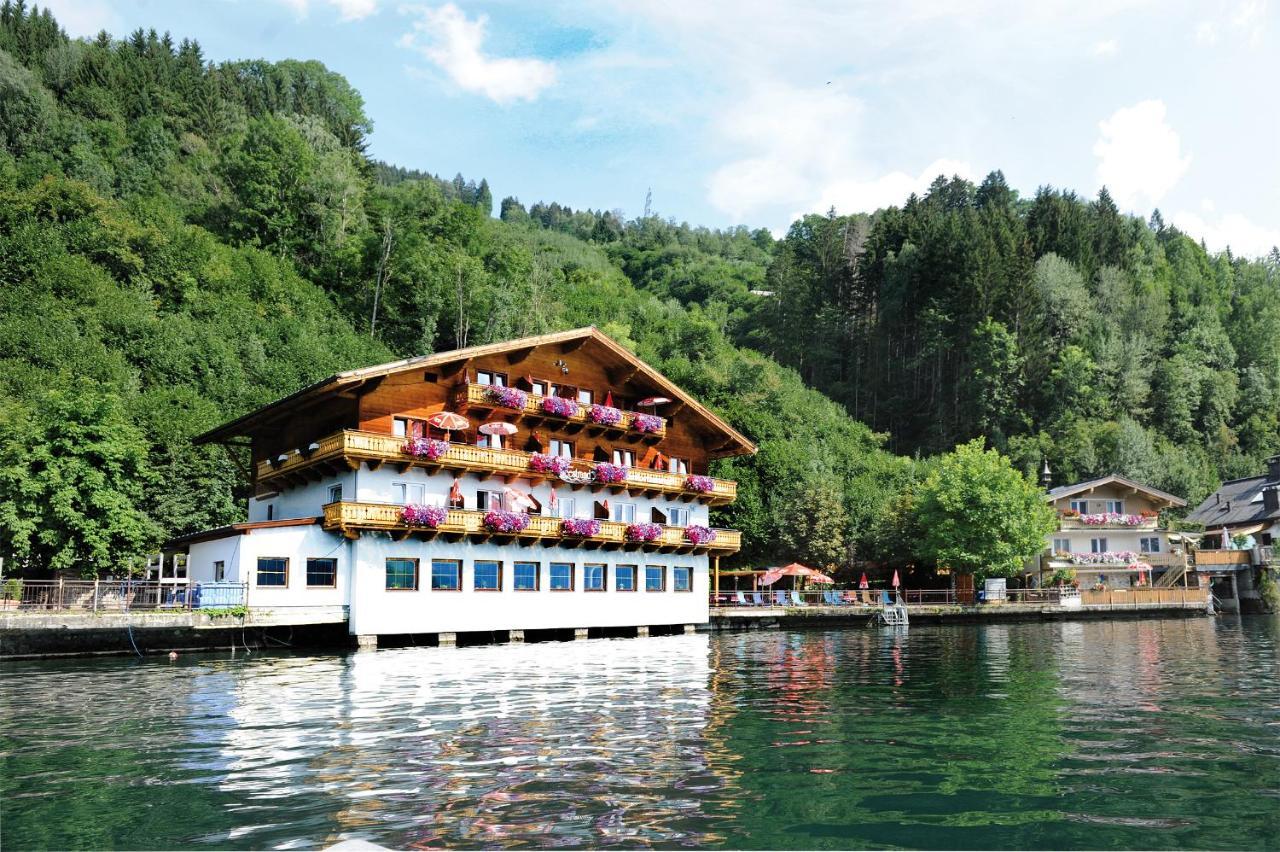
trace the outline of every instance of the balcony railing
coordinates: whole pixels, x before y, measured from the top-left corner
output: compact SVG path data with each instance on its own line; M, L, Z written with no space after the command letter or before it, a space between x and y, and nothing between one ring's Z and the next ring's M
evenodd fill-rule
M239 583L179 583L148 581L132 579L101 579L97 580L12 580L0 585L0 610L49 611L127 612L145 610L186 610L234 607L245 605L246 585Z
M1075 530L1118 530L1153 531L1158 528L1158 518L1144 519L1140 524L1106 523L1086 523L1078 517L1059 517L1059 529L1064 531Z
M1203 550L1196 551L1195 560L1197 565L1249 565L1253 563L1252 552L1248 550Z
M561 535L562 518L531 515L528 526L517 533L491 533L483 524L485 511L450 509L445 520L434 528L407 525L402 518L403 506L397 504L338 502L324 506L324 529L343 532L349 537L358 537L363 531L386 531L401 537L416 535L423 537L443 536L452 538L473 537L516 540L524 546L539 542L570 547L640 550L649 549L664 552L707 553L731 553L741 549L741 533L735 530L717 529L714 541L695 545L686 539L684 527L662 526L660 536L653 542L629 542L626 538L627 523L601 520L598 535L587 537Z
M527 393L524 407L518 410L504 407L489 396L490 386L471 383L458 386L454 391L453 404L458 411L473 407L511 411L521 418L558 421L573 425L573 432L584 428L590 433L602 434L609 433L634 440L655 443L666 436L666 420L661 418L661 426L656 432L640 432L633 427L638 413L620 410L621 418L618 423L608 425L592 423L588 416L591 405L578 403L578 412L570 417L562 417L542 410L543 395Z
M344 468L356 468L362 463L375 468L385 463L397 465L403 471L414 465L428 469L503 475L541 481L555 476L529 470L530 453L513 450L486 448L465 444L451 443L443 456L433 461L403 452L405 438L385 434L353 430L345 430L321 439L304 452L295 450L275 459L261 462L257 465L257 482L277 490L306 481L309 473L316 471L332 473ZM687 501L700 500L712 505L732 503L736 496L737 482L712 478L713 487L710 492L697 492L686 487L688 477L684 474L640 468L628 468L625 482L613 484L587 483L591 488L607 488L617 492L632 491L655 496L659 494L676 495ZM586 474L593 469L594 463L576 458L572 463L573 470ZM585 487L582 483L565 483L574 489Z
M1071 559L1050 554L1047 559L1048 567L1053 568L1071 568L1088 570L1095 569L1122 569L1133 563L1120 561L1101 563L1075 563ZM1181 553L1137 553L1135 562L1150 566L1180 566L1186 562L1187 556Z

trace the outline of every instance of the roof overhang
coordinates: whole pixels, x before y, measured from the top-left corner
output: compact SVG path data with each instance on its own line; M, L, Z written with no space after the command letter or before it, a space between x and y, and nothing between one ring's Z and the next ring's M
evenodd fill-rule
M171 550L190 545L235 536L251 534L254 530L315 525L321 522L322 518L313 517L239 523L183 535L168 540L161 545L161 550Z
M1119 475L1114 474L1103 477L1052 490L1044 498L1046 502L1053 502L1060 499L1082 493L1087 493L1109 484L1118 484L1137 492L1146 494L1160 502L1166 503L1171 507L1182 507L1186 505L1186 501L1174 495L1151 487Z
M472 359L506 353L514 368L535 348L558 345L566 353L590 344L612 361L618 381L640 381L667 395L690 411L712 431L720 433L724 440L712 446L709 455L713 458L755 454L755 444L633 353L592 326L566 331L432 354L334 374L194 438L194 444L229 443L233 438L251 435L304 408L337 396L359 392L368 385L378 383L386 376L410 370L440 368L450 375L461 372Z

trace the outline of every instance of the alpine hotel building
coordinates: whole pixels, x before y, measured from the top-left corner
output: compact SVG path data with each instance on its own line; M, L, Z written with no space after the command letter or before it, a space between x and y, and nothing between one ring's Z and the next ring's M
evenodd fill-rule
M519 640L525 630L648 627L706 623L712 564L740 547L739 532L709 527L709 508L734 501L737 484L707 476L710 460L754 453L754 444L651 367L593 327L430 355L334 375L196 438L196 442L249 446L253 484L247 522L184 537L171 544L186 551L190 582L246 582L250 608L314 607L345 611L350 633L367 646L386 634L439 634L441 644L469 631L506 631Z

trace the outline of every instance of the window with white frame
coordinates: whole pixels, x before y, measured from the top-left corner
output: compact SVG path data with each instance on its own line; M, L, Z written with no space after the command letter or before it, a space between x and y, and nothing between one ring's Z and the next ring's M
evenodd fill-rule
M685 507L676 507L674 506L669 508L667 513L668 523L673 526L688 526L689 522L689 509Z
M1155 536L1143 537L1139 538L1140 550L1143 553L1161 553L1161 542L1159 537Z
M476 508L480 511L499 511L503 510L503 492L497 491L477 490Z
M1088 501L1083 499L1070 501L1070 508L1082 514L1088 514Z
M612 462L614 465L631 468L635 466L635 455L633 450L627 449L614 449L612 455Z
M594 394L592 390L586 389L578 389L577 394L577 400L580 404L587 405L593 404L594 398Z
M679 474L688 474L688 460L675 457L668 458L668 468L669 472Z
M426 485L422 483L396 482L392 484L395 497L395 502L404 505L422 505L426 503Z
M1109 514L1124 514L1124 502L1121 500L1107 500L1105 503L1105 512Z
M496 434L491 435L482 433L477 433L476 446L483 448L503 449L504 445L504 435Z
M544 397L548 395L548 383L539 379L530 379L531 392L536 395Z
M503 373L486 370L477 370L476 377L476 383L482 385L490 385L500 387L505 387L507 383L507 376Z
M613 503L611 506L611 520L624 523L634 523L635 519L635 503Z
M1090 539L1091 553L1103 553L1109 551L1107 546L1108 540L1104 537L1099 538L1094 538Z
M1056 553L1071 553L1071 540L1068 538L1055 538L1053 541L1053 551Z
M574 447L573 442L556 439L549 440L549 447L548 454L555 457L573 458Z
M556 517L569 519L576 517L576 502L575 498L562 498L558 500L556 510Z
M221 582L225 580L226 572L225 561L220 560L213 562L214 572L214 578L215 582Z
M329 486L328 491L328 503L334 503L341 502L342 498L342 485L339 484Z

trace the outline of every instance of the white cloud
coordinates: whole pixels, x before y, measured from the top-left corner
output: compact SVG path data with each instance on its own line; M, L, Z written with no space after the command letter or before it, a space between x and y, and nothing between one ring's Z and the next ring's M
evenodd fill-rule
M939 174L949 178L956 175L969 180L976 180L976 173L968 162L943 158L932 162L918 174L913 176L902 171L893 171L871 180L844 179L835 181L827 185L819 199L807 212L824 211L834 207L839 213L870 212L892 205L901 205L911 193L922 194Z
M1219 39L1219 34L1217 26L1213 21L1202 21L1197 25L1196 32L1196 40L1200 43L1210 45L1216 44Z
M1182 154L1179 136L1165 121L1166 107L1162 100L1149 100L1116 110L1108 119L1099 122L1100 135L1092 151L1098 157L1097 176L1102 185L1106 186L1121 207L1133 209L1145 202L1157 203L1177 184L1189 167L1191 156Z
M1229 246L1236 255L1250 257L1264 257L1274 247L1280 246L1280 228L1268 228L1257 224L1240 214L1230 213L1215 217L1211 215L1207 218L1189 211L1179 211L1170 219L1173 224L1195 240L1203 239L1211 251L1220 251ZM1205 200L1201 204L1208 214L1212 214L1214 207L1212 202Z
M106 0L45 0L38 5L50 10L60 25L73 38L93 37L104 29L119 36L120 22L117 15Z
M456 5L450 3L438 8L416 7L402 7L402 11L418 14L412 30L400 38L400 45L417 51L441 69L463 90L483 95L500 104L520 100L533 101L556 80L556 68L550 63L539 59L525 58L496 58L485 55L482 49L489 16L481 15L470 21Z
M354 21L361 20L370 16L377 12L379 0L326 0L328 5L337 9L341 20L346 21ZM299 19L306 18L310 13L313 0L277 0L291 9Z
M1203 20L1197 26L1195 35L1197 42L1208 45L1215 45L1220 41L1225 30L1250 47L1258 47L1264 40L1268 17L1267 0L1245 0L1237 4L1230 14L1221 20Z
M1100 41L1094 44L1092 52L1095 57L1110 57L1118 54L1118 42L1114 39L1107 39L1109 40Z

